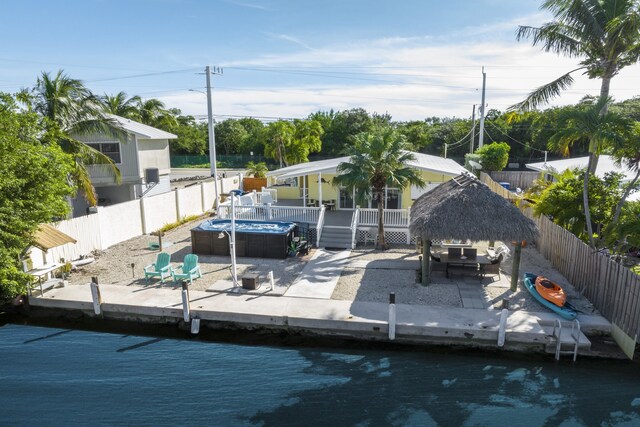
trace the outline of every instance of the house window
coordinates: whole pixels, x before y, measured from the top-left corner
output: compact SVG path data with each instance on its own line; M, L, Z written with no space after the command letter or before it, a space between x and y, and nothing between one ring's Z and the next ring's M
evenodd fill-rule
M103 143L87 143L87 145L99 151L111 159L115 164L120 164L121 162L120 144L117 142L107 142Z
M401 190L397 188L386 187L383 196L385 204L384 209L401 209L402 204L401 203ZM377 208L377 202L374 197L370 202L370 208Z

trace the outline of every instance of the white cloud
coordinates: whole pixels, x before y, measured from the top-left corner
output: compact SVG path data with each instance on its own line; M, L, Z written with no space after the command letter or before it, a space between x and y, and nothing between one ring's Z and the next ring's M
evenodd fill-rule
M526 42L517 43L515 39L504 41L475 37L460 42L458 38L434 37L390 37L368 41L351 41L312 49L296 37L287 35L271 35L299 45L305 49L288 54L273 54L225 64L225 80L219 81L214 96L216 114L260 116L303 117L317 110L363 107L371 112L389 113L397 120L421 119L432 116L470 117L473 104L480 104L482 80L481 69L484 65L487 73L487 107L502 110L520 101L532 90L575 68L578 61L546 53ZM626 99L638 93L636 82L640 80L640 68L636 65L625 70L612 81L611 93L617 100ZM576 102L585 95L599 93L600 82L576 73L574 86L550 105L562 105ZM161 98L169 105L175 106L190 114L206 114L204 97L194 94L177 93ZM490 34L498 30L517 26L513 21L459 31L468 35ZM518 22L535 22L544 20L544 16L521 18ZM258 87L255 81L264 81Z

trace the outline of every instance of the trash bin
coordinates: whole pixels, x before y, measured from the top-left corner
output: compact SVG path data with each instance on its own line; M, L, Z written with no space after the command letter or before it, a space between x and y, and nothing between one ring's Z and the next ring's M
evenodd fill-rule
M508 190L510 190L510 183L508 182L499 182L499 184L503 187Z

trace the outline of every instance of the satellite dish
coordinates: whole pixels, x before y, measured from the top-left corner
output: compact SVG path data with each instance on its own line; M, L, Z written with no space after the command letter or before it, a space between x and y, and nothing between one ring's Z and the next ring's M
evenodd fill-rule
M468 162L470 166L477 170L482 170L482 165L479 163L475 161L470 160Z

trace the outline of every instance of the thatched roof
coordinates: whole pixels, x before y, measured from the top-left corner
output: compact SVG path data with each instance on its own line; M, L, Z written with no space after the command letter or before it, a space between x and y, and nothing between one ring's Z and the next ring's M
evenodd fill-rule
M493 240L506 241L534 240L537 230L535 223L520 212L518 208L475 178L467 175L460 175L424 194L415 201L411 209L410 232L427 240L444 239L469 239L473 241Z

